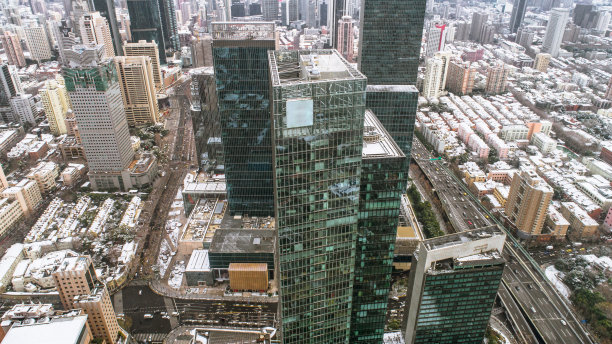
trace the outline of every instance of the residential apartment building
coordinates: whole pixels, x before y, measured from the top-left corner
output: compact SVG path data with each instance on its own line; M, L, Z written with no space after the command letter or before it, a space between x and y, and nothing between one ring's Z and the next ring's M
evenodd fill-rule
M47 80L43 88L38 91L41 98L51 133L58 136L67 133L66 122L66 114L70 108L70 103L66 89L64 84L64 80L61 75L57 75L55 80Z
M546 218L546 214L553 195L553 190L533 169L523 168L519 172L514 175L505 209L506 216L515 224L519 231L519 236L531 236L540 234Z
M51 50L46 32L43 26L34 25L32 26L28 26L23 28L26 38L27 45L32 59L39 63L51 59L52 55Z
M586 211L573 202L562 202L561 213L569 222L569 232L568 237L573 240L594 240L598 239L599 235L598 229L599 225L597 221L590 217Z
M8 64L17 66L21 68L26 66L25 58L24 56L19 37L15 33L8 31L4 31L0 38L8 60Z
M104 45L104 56L107 58L114 57L115 55L114 47L109 24L106 18L101 16L99 12L91 12L81 17L79 26L82 43L87 45L92 44L100 44Z

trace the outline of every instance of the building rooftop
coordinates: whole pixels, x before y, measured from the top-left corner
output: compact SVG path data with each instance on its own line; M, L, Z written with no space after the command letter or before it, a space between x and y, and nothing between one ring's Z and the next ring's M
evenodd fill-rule
M274 22L212 22L212 35L214 40L275 40L276 37L275 26Z
M210 271L210 265L208 255L208 250L193 250L185 271Z
M275 86L292 84L336 80L334 81L347 80L365 79L364 75L354 68L341 56L337 50L326 49L328 50L268 51L272 82Z
M11 327L2 341L3 344L42 343L49 344L76 344L80 343L82 333L86 327L87 315L80 315L71 317L48 318L29 324L16 324Z
M411 92L418 93L418 89L413 85L367 85L367 89L366 87L367 92Z
M433 250L455 246L483 239L491 238L497 236L506 236L496 225L482 228L463 232L461 232L425 240L422 242L427 250Z
M191 343L196 344L216 344L239 343L249 344L252 343L270 344L270 339L275 339L276 329L269 327L263 328L259 330L247 329L217 328L209 327L201 327L203 328L198 328L193 331L193 339Z
M370 110L366 110L364 120L363 148L362 153L362 157L366 159L397 157L403 157L405 156L393 139L385 129L373 112Z
M269 229L261 229L257 230L251 229L218 229L213 238L210 248L210 252L227 253L274 253L275 240L276 236L273 228Z

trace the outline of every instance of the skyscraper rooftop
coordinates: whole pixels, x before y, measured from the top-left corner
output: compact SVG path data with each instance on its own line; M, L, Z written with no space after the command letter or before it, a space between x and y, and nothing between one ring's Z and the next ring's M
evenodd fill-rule
M213 22L212 25L213 40L274 40L276 36L275 29L275 24L272 22Z

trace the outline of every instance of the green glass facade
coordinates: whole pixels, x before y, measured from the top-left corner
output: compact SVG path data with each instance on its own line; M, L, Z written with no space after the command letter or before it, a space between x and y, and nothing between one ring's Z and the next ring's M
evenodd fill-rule
M269 108L270 99L270 90L268 60L268 50L275 50L274 24L266 23L247 23L249 31L243 31L244 23L213 23L213 57L223 149L229 208L231 214L247 214L251 216L270 216L274 214L272 162L271 120ZM269 28L271 34L270 38L250 39L240 35L253 32L258 28L263 36Z
M410 161L410 156L418 102L419 93L415 86L411 85L368 85L367 90L367 95L366 106L374 112L387 131L388 131Z
M442 344L463 343L482 344L502 275L504 266L503 259L495 264L480 266L476 264L466 266L449 271L426 275L424 288L418 315L414 344L438 343Z
M159 5L158 0L127 0L128 11L130 16L130 27L132 39L132 42L137 42L144 39L146 42L155 41L158 46L160 64L166 64L166 48Z
M364 148L361 179L358 228L355 265L355 280L353 288L353 306L351 320L351 332L350 343L382 343L385 325L389 291L391 286L391 277L397 229L399 219L401 196L405 189L408 170L407 159L389 137L387 141L397 154L391 154L387 156L381 156L380 152L370 156L366 154L367 148ZM366 114L366 127L369 121L368 117L373 115Z
M281 305L280 309L283 343L349 343L359 205L359 196L366 80L364 76L353 68L334 50L284 51L270 52L271 78L273 90L272 102L274 157L275 207L278 236L278 274ZM302 55L332 60L333 68L342 68L334 77L310 80L303 73Z
M426 1L422 0L364 0L361 10L361 26L359 50L359 69L368 79L368 83L374 85L416 85L424 21Z
M87 69L83 68L63 68L63 75L67 91L71 92L76 90L76 87L87 88L94 85L96 91L106 91L113 84L117 82L117 72L114 63L108 63L106 64L101 64L100 66Z

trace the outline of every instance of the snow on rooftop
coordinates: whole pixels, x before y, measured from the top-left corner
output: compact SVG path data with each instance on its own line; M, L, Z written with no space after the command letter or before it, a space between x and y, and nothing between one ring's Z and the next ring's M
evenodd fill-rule
M49 344L56 344L77 343L80 338L87 321L87 315L80 315L80 316L61 318L54 318L45 322L39 322L29 325L17 325L12 327L7 333L2 342L4 344L42 343Z

